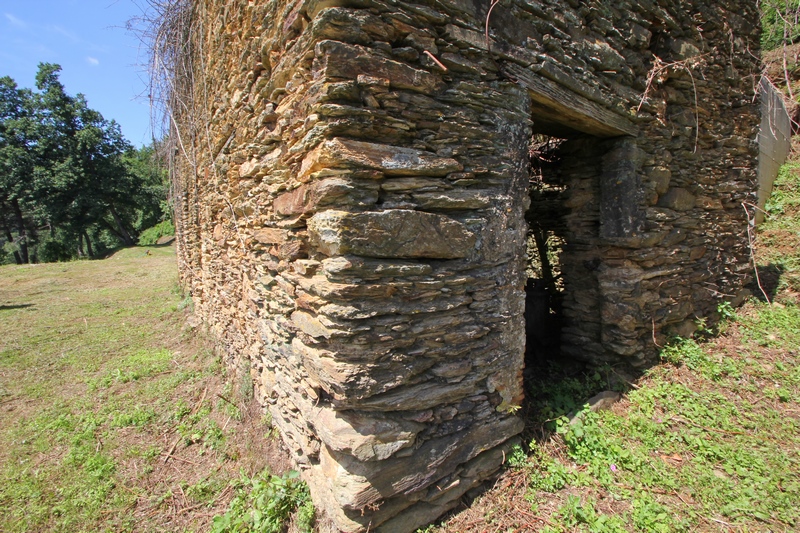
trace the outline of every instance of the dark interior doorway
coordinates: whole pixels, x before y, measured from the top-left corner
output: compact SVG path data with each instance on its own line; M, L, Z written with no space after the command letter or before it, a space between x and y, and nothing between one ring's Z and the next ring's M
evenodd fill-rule
M529 185L530 206L526 213L526 220L528 224L526 270L527 274L525 315L526 325L526 368L531 369L558 357L560 353L560 334L563 316L564 279L561 266L562 254L565 243L566 226L564 220L566 209L562 202L566 186L561 175L561 155L559 150L566 139L542 134L536 134L532 138L529 153L531 171Z

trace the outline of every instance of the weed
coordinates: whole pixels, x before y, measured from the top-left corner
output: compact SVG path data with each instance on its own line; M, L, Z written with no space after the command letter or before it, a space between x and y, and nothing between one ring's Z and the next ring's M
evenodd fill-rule
M593 533L622 533L626 531L625 522L621 517L604 515L597 512L595 508L595 503L590 497L583 502L580 497L573 495L568 495L565 503L557 512L557 524L550 527L549 531L589 531Z
M219 480L211 478L206 478L193 484L184 483L182 487L187 497L195 502L202 503L211 503L219 492L223 489L223 483Z
M556 460L545 454L540 452L531 462L532 471L530 488L535 491L543 491L551 493L557 492L575 480L576 476L572 469L560 461Z
M239 370L237 379L238 383L237 391L240 399L245 403L246 403L252 400L254 396L254 387L253 380L251 376L251 369L250 360L246 359L243 367Z
M524 449L520 444L517 444L512 447L506 461L509 466L513 468L519 468L524 466L527 462L528 458L526 453Z
M191 413L191 408L185 399L179 399L176 405L174 413L172 415L172 419L175 421L181 421L185 417Z
M737 317L736 311L733 307L730 302L724 301L717 306L717 311L721 319L725 321L730 321L736 319Z
M297 525L300 532L313 532L316 521L316 510L312 500L308 498L298 507L297 514Z
M797 175L800 170L800 163L796 162L791 162L781 167L774 184L774 191L766 203L765 210L769 215L775 216L784 214L789 207L795 207L800 205L800 195L797 187L798 183Z
M672 515L666 507L660 504L648 493L642 491L633 501L633 508L632 517L634 526L641 531L664 533L669 533L681 531L689 531L688 524L679 518Z
M143 350L138 351L121 361L118 366L101 377L89 380L88 384L91 390L95 390L99 388L107 388L116 383L126 383L148 377L166 371L172 358L171 352L162 349L153 351Z
M211 533L252 532L280 533L293 512L299 507L303 508L302 515L303 522L309 529L313 524L313 514L309 509L309 494L307 485L299 480L299 472L291 471L281 476L270 475L266 470L252 479L242 474L236 495L231 502L229 509L224 515L214 517Z
M154 409L149 407L144 407L137 405L130 411L119 412L114 415L111 423L111 427L142 427L151 422L156 418L156 413Z
M194 301L191 296L192 295L187 295L173 308L177 311L181 311L188 310L189 314L194 313Z

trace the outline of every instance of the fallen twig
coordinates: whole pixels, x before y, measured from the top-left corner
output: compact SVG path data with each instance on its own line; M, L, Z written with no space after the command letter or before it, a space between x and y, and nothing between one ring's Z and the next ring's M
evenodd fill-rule
M166 464L174 452L176 448L182 437L180 436L179 436L172 445L169 450L166 454L161 454L165 456L164 457L163 463Z
M208 385L206 385L200 399L195 405L192 410L191 414L195 414L202 404L206 397L206 396L208 389Z
M232 406L238 409L238 406L233 402L224 396L224 395L218 393L215 395Z
M167 459L171 458L177 460L177 461L186 463L191 464L195 466L199 466L199 463L184 459L178 456L172 455L167 456L167 455L162 453L161 455L165 457L165 461L164 461L166 464Z

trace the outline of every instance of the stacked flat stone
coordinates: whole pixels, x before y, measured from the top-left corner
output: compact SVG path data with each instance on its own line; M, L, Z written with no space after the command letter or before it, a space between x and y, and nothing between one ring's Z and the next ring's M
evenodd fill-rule
M563 351L581 359L641 365L652 359L667 334L690 334L698 317L712 316L720 300L736 300L748 278L747 217L741 203L754 201L758 104L753 97L758 75L758 15L754 1L507 1L494 7L485 36L489 0L434 0L412 3L393 0L207 0L194 5L192 80L176 112L183 158L175 182L181 276L231 368L250 373L257 392L309 482L314 500L339 531L407 532L433 521L496 472L524 424L515 413L523 398L524 311L530 139L534 131L567 138L559 152L562 164L545 179L565 186L552 200L562 217L540 221L566 242L561 262L565 287Z

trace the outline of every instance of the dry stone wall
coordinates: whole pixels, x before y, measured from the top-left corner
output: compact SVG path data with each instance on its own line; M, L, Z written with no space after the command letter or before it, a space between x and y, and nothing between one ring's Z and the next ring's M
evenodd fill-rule
M391 0L205 0L194 4L191 77L174 111L180 133L176 204L180 269L198 311L219 340L231 368L250 373L257 392L309 482L315 502L341 531L409 532L441 515L497 470L524 424L515 413L523 398L526 218L539 216L529 197L531 135L536 132L566 139L546 179L561 187L550 199L559 217L542 221L563 238L564 316L563 351L586 360L645 364L668 334L687 334L724 299L737 299L748 276L746 202L754 201L758 103L753 97L758 78L758 17L754 1L505 1L493 8L485 36L489 0L433 0L414 3Z

